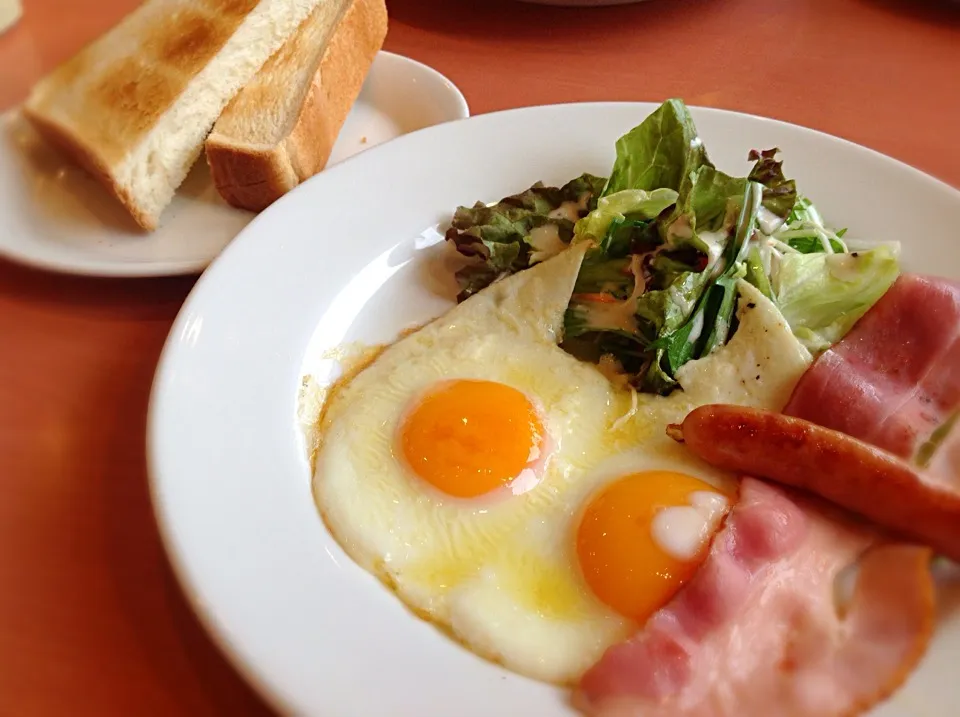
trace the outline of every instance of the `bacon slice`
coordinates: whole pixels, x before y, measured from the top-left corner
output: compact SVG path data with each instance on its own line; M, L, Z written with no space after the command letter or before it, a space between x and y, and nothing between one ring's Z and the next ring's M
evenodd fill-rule
M960 399L960 284L945 279L903 274L879 301L858 322L843 340L820 356L799 382L784 412L843 432L907 459L923 458L919 454L924 443L956 413Z
M740 499L715 539L707 560L693 580L632 639L608 650L600 662L584 676L576 701L589 713L603 717L825 717L858 713L891 693L910 672L923 653L933 626L933 584L927 568L930 552L922 547L877 543L876 533L780 489L748 478L741 483ZM854 562L860 566L850 602L838 605L834 597L839 576Z
M596 717L835 717L859 714L898 688L926 649L934 621L934 585L928 569L930 549L887 542L881 535L814 500L747 478L742 482L740 497L696 577L633 638L613 648L583 677L577 703ZM960 285L945 280L903 275L842 342L821 356L799 382L784 412L839 431L921 464L932 443L940 443L925 473L954 481L960 476L960 431L950 429L960 396ZM834 598L835 587L854 565L858 574L851 600L839 610Z

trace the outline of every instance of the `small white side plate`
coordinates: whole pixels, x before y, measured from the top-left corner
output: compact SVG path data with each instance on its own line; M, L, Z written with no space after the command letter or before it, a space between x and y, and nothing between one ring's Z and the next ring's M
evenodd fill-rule
M213 186L205 160L201 157L162 217L160 227L150 234L140 230L119 204L92 178L43 142L16 109L0 116L0 214L5 218L0 237L0 256L36 267L73 274L128 277L200 273L255 215L226 205ZM373 146L426 127L470 116L468 106L460 90L444 76L421 63L393 53L378 53L358 99L344 124L327 167Z

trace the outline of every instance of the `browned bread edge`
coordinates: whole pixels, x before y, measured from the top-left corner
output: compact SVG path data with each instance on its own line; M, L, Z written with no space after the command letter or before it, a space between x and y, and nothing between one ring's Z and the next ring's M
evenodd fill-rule
M215 185L225 201L234 206L257 211L264 209L293 188L325 167L340 130L361 89L364 80L377 53L382 46L387 30L387 12L384 0L354 0L345 13L324 52L290 134L274 147L260 150L235 146L227 137L212 134L205 143L206 156Z

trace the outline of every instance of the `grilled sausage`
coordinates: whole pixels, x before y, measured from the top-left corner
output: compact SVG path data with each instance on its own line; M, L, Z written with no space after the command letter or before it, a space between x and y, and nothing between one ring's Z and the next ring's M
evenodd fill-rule
M806 490L871 520L910 539L924 543L950 558L960 561L960 490L931 478L895 456L847 435L797 418L759 409L719 404L699 407L688 414L682 424L671 424L666 432L711 465Z

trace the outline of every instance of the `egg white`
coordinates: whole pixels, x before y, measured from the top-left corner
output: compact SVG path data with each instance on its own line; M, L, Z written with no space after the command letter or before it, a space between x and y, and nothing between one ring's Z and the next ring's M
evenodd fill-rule
M580 572L573 537L579 515L591 495L616 478L645 469L675 470L720 486L733 478L697 460L665 435L665 425L681 420L696 404L718 400L779 408L808 362L774 306L748 285L742 286L741 328L726 348L687 366L679 378L685 390L666 397L638 395L612 385L594 366L576 360L557 346L564 314L582 258L583 247L575 247L538 266L497 283L392 346L341 390L333 391L320 424L314 487L317 504L331 532L357 563L380 578L417 614L439 625L477 653L524 675L555 683L571 683L609 647L637 628L593 597ZM506 494L465 501L445 497L409 473L395 450L398 426L411 401L435 383L456 378L497 381L523 391L540 408L550 447L535 488L516 497ZM741 380L747 359L753 384Z

